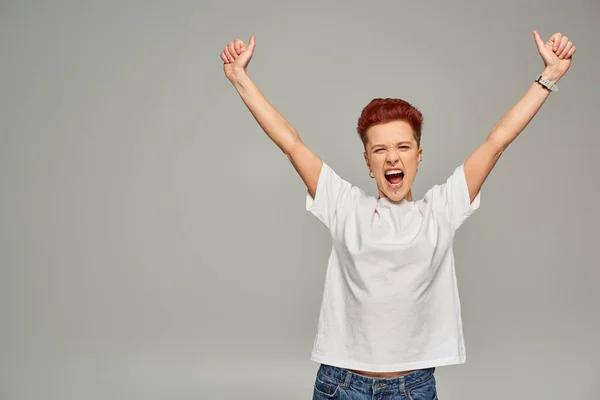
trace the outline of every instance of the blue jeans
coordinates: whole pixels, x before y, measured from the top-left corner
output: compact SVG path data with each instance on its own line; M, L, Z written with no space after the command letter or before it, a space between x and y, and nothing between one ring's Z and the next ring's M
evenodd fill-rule
M321 364L317 372L313 392L313 400L333 399L348 400L438 400L434 374L435 367L416 370L395 378L374 378L354 373L346 369L325 364Z

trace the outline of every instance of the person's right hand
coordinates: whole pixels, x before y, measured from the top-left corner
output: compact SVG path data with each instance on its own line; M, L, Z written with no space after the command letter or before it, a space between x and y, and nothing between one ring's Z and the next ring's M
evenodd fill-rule
M251 59L255 48L255 35L253 34L250 38L248 47L246 47L243 41L239 39L234 40L233 42L229 42L228 44L221 53L221 58L224 62L224 71L227 78L231 80L235 75L237 73L246 71L247 66Z

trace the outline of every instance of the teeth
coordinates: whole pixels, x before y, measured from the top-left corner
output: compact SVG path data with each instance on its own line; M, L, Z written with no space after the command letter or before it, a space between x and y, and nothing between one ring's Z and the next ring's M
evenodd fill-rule
M403 172L400 170L390 170L385 173L385 175L400 174Z

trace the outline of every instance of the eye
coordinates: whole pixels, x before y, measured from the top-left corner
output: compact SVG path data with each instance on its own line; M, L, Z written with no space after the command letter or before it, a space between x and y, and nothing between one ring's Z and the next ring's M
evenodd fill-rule
M375 150L375 153L379 153L383 151L385 149L379 148Z
M401 146L401 148L409 148L409 146Z

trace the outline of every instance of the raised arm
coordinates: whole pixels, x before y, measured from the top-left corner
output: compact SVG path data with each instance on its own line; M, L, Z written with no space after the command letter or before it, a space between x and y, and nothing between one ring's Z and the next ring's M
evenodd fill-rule
M503 152L516 138L520 134L533 118L549 96L550 90L535 81L525 94L503 117L494 127L484 143L465 160L464 171L471 202L475 198L481 187ZM559 33L554 34L545 45L537 32L533 30L533 35L539 52L545 64L545 68L541 75L555 83L560 80L569 69L571 62L571 57L577 50L567 37Z
M293 126L266 99L256 85L250 78L247 72L247 66L253 54L255 47L255 35L251 36L248 47L239 39L228 43L221 54L221 58L224 63L224 71L226 76L233 85L255 119L268 136L288 158L305 184L311 196L315 197L318 179L322 166L322 160L304 144Z

